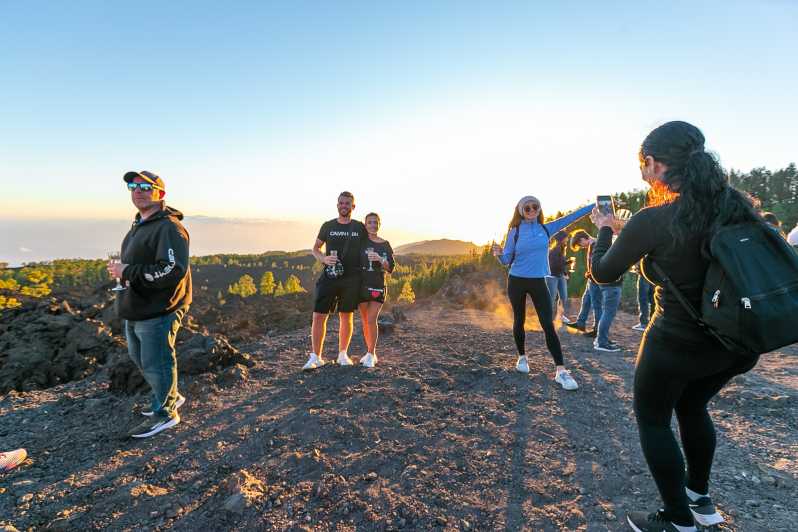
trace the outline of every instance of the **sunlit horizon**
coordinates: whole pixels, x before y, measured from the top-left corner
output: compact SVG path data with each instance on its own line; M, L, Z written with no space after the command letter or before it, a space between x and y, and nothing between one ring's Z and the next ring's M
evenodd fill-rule
M502 238L517 199L531 193L539 198L547 215L580 207L597 195L643 189L636 161L638 145L651 129L668 120L686 120L700 127L725 169L782 168L798 159L794 143L798 109L794 104L797 5L778 2L673 3L666 12L645 1L610 7L585 2L576 18L569 7L521 3L464 6L460 3L326 6L313 3L284 6L245 2L232 7L200 2L190 8L143 2L134 7L96 2L74 6L50 5L45 11L23 4L4 4L0 11L7 23L0 40L5 54L0 90L0 174L5 192L0 198L0 225L36 220L130 220L134 213L121 177L128 170L151 170L166 181L168 203L191 217L280 220L308 227L291 247L308 248L320 223L334 217L337 193L350 189L357 198L356 219L373 210L382 216L384 234L400 242L446 238L482 243ZM39 249L48 242L22 242L13 248ZM650 13L657 13L656 25L640 23Z

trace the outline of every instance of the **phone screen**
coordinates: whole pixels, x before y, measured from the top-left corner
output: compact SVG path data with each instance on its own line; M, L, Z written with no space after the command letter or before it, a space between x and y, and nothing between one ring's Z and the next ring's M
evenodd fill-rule
M612 197L608 195L598 195L597 198L596 203L599 211L603 214L614 214L614 206Z

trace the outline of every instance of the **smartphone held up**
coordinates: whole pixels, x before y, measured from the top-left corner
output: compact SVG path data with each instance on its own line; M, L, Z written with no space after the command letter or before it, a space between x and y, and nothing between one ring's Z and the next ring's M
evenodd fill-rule
M599 212L604 215L615 215L615 208L612 196L608 195L598 195L596 200L596 204Z

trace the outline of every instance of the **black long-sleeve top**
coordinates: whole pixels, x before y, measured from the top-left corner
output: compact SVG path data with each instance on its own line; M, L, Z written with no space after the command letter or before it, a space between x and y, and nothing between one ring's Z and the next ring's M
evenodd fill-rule
M651 267L652 260L665 272L696 309L700 308L703 281L710 262L701 253L702 235L693 235L680 245L675 244L670 224L674 214L674 204L644 208L631 218L613 243L611 228L605 227L600 230L593 251L591 262L593 278L598 282L610 282L643 258L641 272L644 277L655 286L655 313L652 326L683 338L696 340L706 338L705 334L692 319L676 297Z

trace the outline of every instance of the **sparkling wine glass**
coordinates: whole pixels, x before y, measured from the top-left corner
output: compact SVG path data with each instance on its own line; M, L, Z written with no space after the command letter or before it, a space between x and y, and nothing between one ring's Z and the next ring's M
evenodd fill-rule
M373 266L373 264L370 258L370 254L374 252L374 248L373 247L369 247L365 249L368 258L370 259L368 260L369 264L367 271L371 271L370 272L374 271Z
M108 258L111 263L119 263L121 255L119 251L108 252ZM127 288L121 284L121 279L116 276L116 286L109 290L114 291L121 291Z

